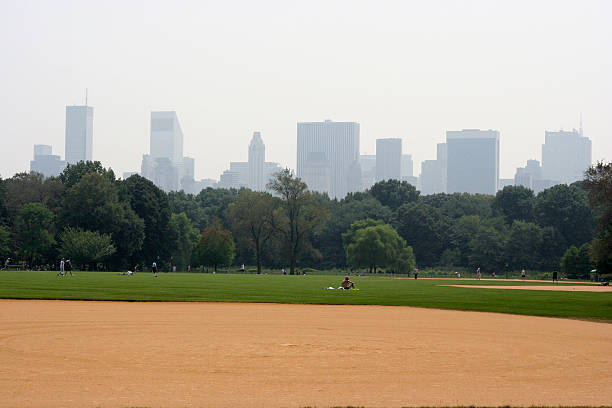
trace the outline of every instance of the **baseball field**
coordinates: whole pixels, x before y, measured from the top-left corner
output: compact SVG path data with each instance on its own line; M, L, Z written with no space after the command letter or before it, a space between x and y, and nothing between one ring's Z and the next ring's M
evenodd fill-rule
M546 282L402 279L375 277L352 277L360 291L346 291L323 289L340 286L338 276L302 276L175 274L121 276L116 273L77 273L73 278L59 278L52 272L0 272L0 407L262 407L349 406L386 407L417 406L603 406L612 404L609 381L612 376L612 292L591 285Z

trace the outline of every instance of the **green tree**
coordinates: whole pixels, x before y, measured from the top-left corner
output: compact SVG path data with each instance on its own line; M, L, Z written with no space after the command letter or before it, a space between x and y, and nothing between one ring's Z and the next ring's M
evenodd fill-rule
M201 230L208 224L210 220L205 208L203 208L195 196L191 194L187 194L183 191L172 191L167 194L168 200L171 212L175 214L185 213L191 222L194 228Z
M460 257L458 263L454 263L453 266L468 266L469 262L470 249L469 244L470 242L480 229L481 219L478 215L466 215L456 220L450 229L449 237L450 245L459 250L458 254ZM453 258L453 263L458 261L454 258ZM455 251L452 255L458 255ZM449 260L445 260L446 264L448 264Z
M590 260L590 252L591 248L590 244L586 243L579 248L573 245L568 248L561 260L561 271L566 274L568 278L575 279L588 279L593 266Z
M435 208L420 202L414 202L400 206L393 214L391 218L391 224L414 250L415 256L419 260L419 264L428 266L436 264L439 260L443 250L448 246L448 240L449 220L441 214L439 210Z
M143 177L135 175L120 183L120 197L127 202L131 208L144 222L144 239L142 245L134 255L135 260L146 263L151 263L155 260L168 262L176 248L178 237L178 232L175 225L171 224L171 213L167 195L150 181Z
M191 262L193 250L198 241L200 235L197 229L194 228L185 213L181 213L179 214L172 214L171 219L172 226L177 232L177 242L175 246L176 248L172 258L173 264L180 270L184 270Z
M10 233L9 229L0 224L0 261L4 262L7 257L11 256L11 244Z
M231 203L235 201L238 198L239 190L231 189L209 188L204 189L196 196L196 200L204 212L201 214L203 225L210 225L217 219L221 220L224 227L229 228L231 223L226 219L227 209Z
M506 235L501 231L489 225L483 224L478 231L469 242L469 248L470 252L469 259L470 267L475 268L480 267L484 273L501 272L504 268L506 262L505 259Z
M255 192L245 189L241 190L237 200L228 206L228 218L231 223L233 232L239 243L243 243L248 247L253 250L257 268L257 273L261 274L261 265L266 245L272 236L273 231L272 218L276 206L275 201L270 194L261 192Z
M443 251L440 260L440 264L444 266L461 266L462 264L461 250L458 248L448 248Z
M599 219L597 229L597 236L593 241L591 247L591 256L599 272L605 274L612 274L612 163L599 162L587 170L584 182L584 187L588 192L591 207L599 214Z
M542 238L541 245L538 251L540 258L540 269L550 271L558 269L561 259L567 247L567 243L562 235L553 227L545 227L541 229L542 233Z
M515 220L510 229L506 246L507 260L511 268L518 269L526 268L535 269L540 266L541 260L538 252L542 245L542 229L533 223Z
M286 169L277 173L268 184L268 189L279 195L282 203L274 212L271 223L276 233L280 235L285 247L290 267L290 274L294 273L297 263L298 257L307 251L314 251L310 242L311 236L321 228L327 220L329 215L325 207L310 194L305 183L298 178L294 177L290 170Z
M443 193L439 193L420 197L420 201L439 210L441 214L452 219L457 219L466 216L478 216L482 219L492 217L492 205L494 197L490 195L479 194L459 193L447 194Z
M196 264L207 266L213 266L215 273L219 265L230 265L234 257L235 247L234 241L230 232L218 225L214 225L207 228L203 231L196 247L194 257Z
M346 256L350 266L358 268L364 266L368 267L370 271L376 272L378 267L388 268L395 272L405 273L409 271L414 267L416 263L413 252L411 247L407 247L405 242L393 228L389 224L385 224L372 220L365 220L354 223L349 231L342 236L345 243Z
M58 177L58 178L68 189L76 184L87 174L91 174L93 173L101 175L111 183L115 182L115 176L113 170L109 168L108 170L103 167L100 161L80 161L74 165L69 163Z
M594 223L593 216L589 207L588 199L586 193L581 189L573 185L569 186L562 184L558 184L538 194L536 198L535 213L537 224L543 227L550 226L558 230L566 242L577 246L592 240Z
M572 244L566 251L563 256L561 260L561 271L569 277L574 278L577 270L578 248Z
M502 190L498 191L493 202L493 208L496 213L503 216L506 222L510 225L516 220L530 222L534 221L534 217L535 197L533 191L523 186L505 186Z
M381 204L394 210L404 204L414 202L418 200L420 192L416 190L416 188L407 182L393 179L378 182L371 187L369 191Z
M18 231L17 238L20 252L29 262L31 266L38 260L40 260L41 255L51 247L54 243L53 235L50 231L54 216L52 212L39 203L28 203L23 206L19 212L17 221Z
M142 248L144 237L144 221L135 213L127 202L119 200L116 185L112 183L102 175L95 173L89 173L82 177L80 181L71 187L65 195L61 215L61 225L81 228L88 231L95 231L105 234L110 234L117 250L112 260L115 266L124 267L131 256Z
M44 178L42 174L34 172L30 173L17 173L11 178L4 181L5 195L6 195L4 203L6 212L5 214L9 219L9 224L12 225L16 219L19 211L25 204L36 202L41 204L56 214L60 210L63 195L65 189L61 182L54 178Z
M95 264L102 261L106 258L115 253L116 249L112 242L110 234L104 234L94 231L88 231L77 228L67 227L60 235L62 255L68 258L75 264L81 264L85 270L85 265L90 265L90 270L95 270Z
M354 222L370 218L379 219L386 222L390 220L391 211L388 207L384 206L369 193L352 193L342 200L338 202L334 200L327 200L330 215L330 219L323 227L313 240L317 249L322 253L322 259L318 264L323 268L342 267L347 264L345 251L342 239L342 233L348 230Z

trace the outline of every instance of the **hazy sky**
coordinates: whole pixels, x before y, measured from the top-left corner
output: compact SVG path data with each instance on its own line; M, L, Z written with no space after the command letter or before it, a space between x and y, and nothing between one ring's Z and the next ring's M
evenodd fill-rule
M149 151L150 110L176 110L183 129L185 155L195 157L196 178L216 178L233 161L247 161L248 144L253 131L261 131L266 147L266 160L296 168L296 121L358 121L361 125L361 153L375 153L375 138L401 137L404 151L413 155L415 176L422 160L435 158L436 143L445 141L445 131L466 128L497 129L501 134L501 177L508 178L531 157L540 160L545 130L578 127L582 111L585 135L593 141L593 160L612 160L612 1L348 1L266 1L124 1L0 0L0 83L1 147L0 174L3 178L28 169L35 144L52 144L55 153L64 157L65 105L84 104L85 87L89 89L89 104L94 107L94 158L117 172L140 170L142 154Z

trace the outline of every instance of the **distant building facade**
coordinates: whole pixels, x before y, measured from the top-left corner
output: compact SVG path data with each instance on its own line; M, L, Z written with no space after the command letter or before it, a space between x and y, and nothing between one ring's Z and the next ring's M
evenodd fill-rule
M264 191L267 182L264 176L265 148L260 132L254 132L248 150L248 187L254 191Z
M52 146L48 145L34 145L34 159L30 161L30 171L41 173L45 177L56 177L66 168L66 161L61 160L60 155L52 155Z
M446 191L447 163L447 154L446 143L437 143L437 156L436 160L426 160L421 163L421 172L418 181L418 188L423 195L427 195L447 192Z
M376 139L376 182L387 180L401 180L401 172L402 146L401 139L397 138Z
M465 129L460 131L447 131L446 135L447 155L447 193L461 192L486 194L494 195L497 191L499 175L499 132L494 130Z
M92 161L93 133L93 107L87 106L66 106L65 150L65 159L68 164L75 164L81 161Z
M578 130L575 129L571 131L545 131L545 142L542 146L542 178L560 183L570 184L583 179L585 171L591 166L592 160L592 145L591 140L583 136L582 129Z
M180 190L183 184L190 186L194 183L194 159L183 155L183 133L176 112L172 111L152 111L151 115L150 138L150 154L142 156L141 175L151 181L166 192Z
M334 122L330 120L322 122L298 122L297 127L297 176L302 179L310 178L311 185L313 181L312 177L317 178L315 184L308 186L313 190L329 194L331 198L344 198L348 192L361 191L361 170L359 162L359 146L360 142L359 129L359 124L355 122ZM319 177L329 177L329 187L326 181L321 181ZM328 172L329 176L324 175Z
M514 179L514 186L523 186L532 190L536 195L546 189L551 187L556 184L560 184L556 181L543 178L543 172L539 160L528 160L526 166L524 167L517 168Z
M366 190L370 188L375 184L376 180L376 155L360 155L360 162L362 177L362 189Z
M402 154L401 158L401 162L400 175L402 181L407 181L410 179L409 178L413 177L413 160L411 155L409 154Z

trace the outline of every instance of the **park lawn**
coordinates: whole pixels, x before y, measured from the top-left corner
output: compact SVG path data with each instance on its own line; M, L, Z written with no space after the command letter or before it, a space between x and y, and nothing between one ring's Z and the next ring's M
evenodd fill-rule
M2 271L0 275L0 298L25 299L104 300L125 301L203 301L226 302L260 302L306 304L390 305L507 313L529 315L585 319L612 322L612 293L535 291L458 288L441 286L450 284L485 285L538 285L551 283L461 280L451 279L396 279L372 276L352 277L360 291L323 290L329 286L338 287L342 278L338 276L315 276L173 273L160 273L156 279L149 273L138 273L133 276L121 276L117 273L93 272L76 272L74 277L58 278L56 272Z

